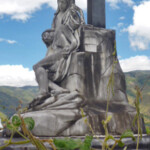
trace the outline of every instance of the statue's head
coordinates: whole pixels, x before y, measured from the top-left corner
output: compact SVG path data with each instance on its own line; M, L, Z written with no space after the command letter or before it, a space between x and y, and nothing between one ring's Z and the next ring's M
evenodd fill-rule
M59 11L63 11L62 12L66 11L66 10L70 5L70 0L57 0L58 6Z

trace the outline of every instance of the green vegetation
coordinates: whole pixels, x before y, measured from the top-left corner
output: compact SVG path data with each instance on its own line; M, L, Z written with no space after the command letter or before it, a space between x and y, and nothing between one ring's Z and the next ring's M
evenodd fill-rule
M140 112L143 114L147 129L147 132L149 132L150 128L150 98L150 71L134 71L132 72L126 73L125 76L126 74L127 87L127 91L129 102L131 105L135 106L134 103L134 101L136 97L136 92L137 92L135 88L136 86L140 87L140 88L144 86L144 88L141 93L142 94L140 100Z
M54 143L55 145L57 150L74 150L78 149L83 150L90 150L91 148L91 144L93 137L91 136L86 136L84 142L81 141L83 140L78 139L74 140L70 138L60 139L54 139Z
M20 100L23 102L23 106L26 106L29 102L33 100L33 98L36 94L38 90L38 88L36 87L32 87L28 86L24 87L13 87L1 86L0 89L0 111L4 113L8 116L12 116L16 111L16 107L17 107Z

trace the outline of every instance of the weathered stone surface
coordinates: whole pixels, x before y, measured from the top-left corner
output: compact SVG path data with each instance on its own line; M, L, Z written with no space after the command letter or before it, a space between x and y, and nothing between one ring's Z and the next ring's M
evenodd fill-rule
M81 118L79 110L75 109L68 110L70 109L63 110L59 110L55 109L57 110L48 110L38 111L27 113L26 113L24 117L32 117L35 121L35 127L32 132L34 135L39 136L58 136L62 135L62 132L67 129L74 124L74 122L80 118ZM68 136L70 136L70 134L65 135ZM79 131L78 134L80 134ZM76 134L78 133L73 133Z
M70 105L68 105L62 104L61 108L57 107L53 107L47 108L43 107L43 110L39 111L30 112L25 114L24 117L32 117L35 121L35 127L32 132L34 135L39 136L83 136L87 134L91 134L91 131L89 127L83 120L87 118L88 121L92 127L93 130L95 135L103 135L105 134L104 129L102 124L102 120L105 120L106 116L106 107L107 103L104 101L98 102L100 103L95 103L92 101L90 102L86 102L89 103L85 106L83 106L83 107L85 114L85 118L82 118L81 115L80 110L72 107L70 108L68 107L73 105L71 102ZM122 104L114 102L110 102L110 106L109 108L108 115L112 116L111 120L108 124L108 132L114 135L120 135L127 130L131 130L136 134L138 130L136 124L134 128L133 125L133 120L136 114L135 109L132 107L126 104ZM143 133L145 133L145 129L143 125L143 120L141 120L141 124Z
M104 101L108 99L107 86L110 76L112 73L113 61L114 61L113 56L115 44L115 33L113 30L109 30L98 28L97 28L90 26L84 26L83 28L82 39L83 37L82 49L80 49L84 52L77 52L73 53L72 58L68 72L67 76L61 84L62 87L72 90L78 90L82 94L89 99L91 99L91 98L95 101L99 101L103 100ZM115 57L116 61L118 61L115 65L113 73L114 73L114 91L115 95L110 94L110 100L122 103L126 103L128 102L126 94L126 90L125 77L123 73L118 60L117 57L117 53L114 57ZM93 47L94 51L91 51Z
M135 109L127 104L122 104L115 102L110 102L109 104L109 108L108 115L113 117L112 118L111 120L108 124L108 131L113 135L120 135L127 130L131 130L136 134L138 130L137 126L133 127L133 120L136 114L136 113ZM103 119L104 121L106 117L106 111L107 103L104 101L100 101L102 102L94 103L96 104L90 103L89 106L84 108L84 109L87 114L88 119L96 135L103 135L105 134L104 129L102 123ZM142 128L143 133L145 133L145 129L143 125L144 123L142 119L140 123Z

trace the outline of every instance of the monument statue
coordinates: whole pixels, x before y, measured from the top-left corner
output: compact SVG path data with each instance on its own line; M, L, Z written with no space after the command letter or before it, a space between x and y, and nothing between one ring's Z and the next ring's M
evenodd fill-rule
M109 106L108 114L112 116L112 120L108 123L108 129L111 134L120 134L126 130L130 129L137 133L137 128L132 128L132 121L136 113L135 109L129 105L126 93L125 77L117 58L117 53L114 53L115 49L115 31L105 29L105 0L93 0L95 1L88 0L88 15L90 25L85 25L84 16L82 10L75 4L75 0L57 0L58 8L53 18L52 28L47 30L42 34L42 38L47 47L46 57L33 66L37 82L39 86L39 93L29 105L29 109L24 115L24 117L32 117L35 121L35 127L32 131L34 135L39 136L83 136L92 133L87 124L85 124L82 117L80 108L83 108L85 113L85 117L91 125L95 134L99 135L104 134L104 129L101 121L106 119L106 109L108 97L107 87L111 74L113 73L115 82L113 86L114 94L109 94ZM100 18L99 19L95 12L100 10L101 10ZM92 8L95 6L97 9L97 4L101 4L99 10ZM145 132L144 124L141 119L141 125Z
M59 82L61 82L64 78L67 73L70 60L72 52L77 51L79 47L80 43L80 27L84 22L84 17L82 12L75 4L73 0L58 0L58 9L55 15L52 26L52 29L48 31L43 34L43 40L47 40L47 34L49 37L48 41L45 41L48 47L48 50L45 58L43 59L35 65L34 64L33 68L35 72L37 82L39 86L39 94L35 99L30 105L31 108L33 106L31 105L42 103L42 101L50 96L50 94L65 93L70 91L61 87L57 84L54 83ZM49 32L49 36L48 34L47 32Z

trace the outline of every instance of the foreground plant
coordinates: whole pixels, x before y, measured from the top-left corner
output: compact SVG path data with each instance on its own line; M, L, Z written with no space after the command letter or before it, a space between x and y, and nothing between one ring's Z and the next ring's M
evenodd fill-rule
M102 145L102 150L114 150L117 145L120 147L124 147L124 149L125 150L128 148L123 146L125 146L125 145L122 140L125 138L130 138L134 141L136 140L134 136L134 133L133 132L129 130L124 132L120 137L119 139L115 139L115 137L110 134L109 135L108 128L108 124L111 120L112 118L113 117L108 115L109 108L110 96L113 95L113 96L115 95L114 88L114 79L115 81L114 73L115 67L118 62L118 60L116 58L117 53L116 46L116 41L114 47L113 57L112 72L111 72L107 86L107 100L106 115L106 119L102 121L103 126L105 133L105 137L104 141ZM111 148L108 143L109 140L113 140L114 142L113 146Z
M1 119L3 124L5 128L11 132L11 136L9 140L5 141L5 145L1 146L0 149L1 150L2 150L7 147L11 145L20 145L24 144L31 143L35 146L36 146L37 150L47 150L47 149L43 143L47 142L48 143L49 143L54 150L56 150L56 149L53 144L53 140L52 139L44 140L43 139L41 140L38 138L32 135L31 131L34 127L35 124L33 119L29 117L25 118L24 118L20 115L19 114L14 116L13 116L11 120L7 120L9 119L6 117L5 118L1 116ZM23 141L15 142L13 140L14 134L16 134L16 133L20 135L24 140ZM20 130L21 128L22 132Z
M105 131L105 138L102 146L102 150L114 150L117 145L122 148L125 146L125 142L124 144L122 140L126 138L130 138L134 141L136 140L134 136L134 133L130 130L126 131L121 135L119 139L116 139L113 135L109 134L107 126L108 124L111 120L112 116L108 116L106 120L104 121L103 119L102 123ZM114 143L110 148L110 145L108 143L109 139L110 140L114 141ZM125 150L128 148L126 147L123 149Z
M31 130L34 128L35 124L34 120L31 118L30 117L24 118L19 114L15 115L9 120L4 114L0 113L0 117L5 128L11 132L11 136L10 139L5 141L5 145L1 146L0 149L1 150L2 150L11 145L21 145L29 143L33 144L37 149L38 150L48 150L44 143L49 143L53 150L73 150L77 149L84 150L91 150L91 144L93 137L91 136L86 136L84 141L82 143L82 140L78 139L79 140L74 140L70 138L60 139L53 139L55 140L49 139L40 139L32 135ZM23 141L15 142L13 140L14 134L18 133L24 140ZM21 132L20 130L21 128Z
M75 140L71 139L72 138L58 139L54 139L54 143L57 149L58 150L77 150L75 149L84 150L91 150L91 143L93 139L93 137L91 136L86 136L84 141L82 142L83 141L79 139Z
M21 145L29 143L32 143L37 149L38 150L47 150L47 149L44 144L45 143L49 143L49 145L54 149L52 150L56 150L55 145L54 147L53 140L51 139L40 139L32 135L34 134L31 133L31 129L32 131L35 125L35 124L34 120L30 117L26 117L24 119L21 115L22 110L21 109L21 101L20 104L17 109L18 110L18 114L14 115L11 119L8 119L8 117L2 113L0 113L0 116L4 129L2 129L7 131L5 132L10 132L10 139L5 141L3 146L0 147L0 150L2 150L11 145ZM24 139L23 141L15 142L14 143L13 138L15 134L17 134Z

